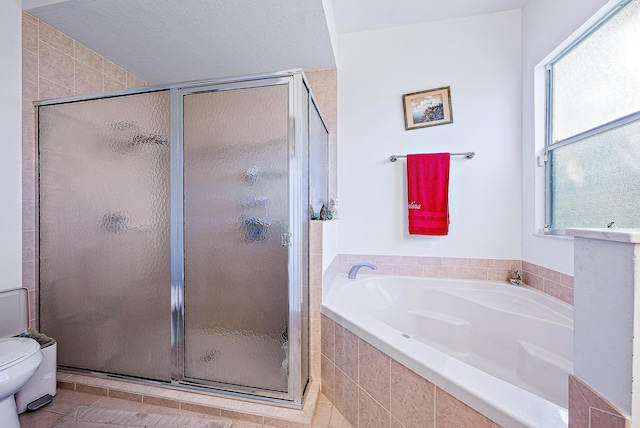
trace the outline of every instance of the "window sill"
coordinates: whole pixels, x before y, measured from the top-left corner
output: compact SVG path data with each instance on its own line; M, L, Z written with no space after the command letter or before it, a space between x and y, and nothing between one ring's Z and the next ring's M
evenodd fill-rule
M536 232L532 236L544 238L549 238L562 240L566 240L573 241L574 236L564 235L560 235L544 234Z

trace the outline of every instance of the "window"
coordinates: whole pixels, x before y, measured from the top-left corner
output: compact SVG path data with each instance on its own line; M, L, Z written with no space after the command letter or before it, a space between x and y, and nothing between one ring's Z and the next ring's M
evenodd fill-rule
M559 232L568 227L605 227L613 221L617 227L640 227L640 0L627 0L598 24L547 65L547 132L545 153L547 160L547 222L552 230Z

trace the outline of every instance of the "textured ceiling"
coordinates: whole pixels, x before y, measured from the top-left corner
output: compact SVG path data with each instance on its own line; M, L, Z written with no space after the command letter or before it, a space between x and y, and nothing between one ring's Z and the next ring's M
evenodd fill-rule
M520 8L526 4L526 0L261 0L21 0L26 11L73 38L151 84L160 84L238 75L263 73L298 68L310 71L337 67L330 39L330 30L340 34L463 17ZM324 17L323 1L331 6L334 16ZM327 22L335 23L335 28L329 29Z
M332 4L334 12L336 29L339 34L371 30L397 26L459 18L521 8L526 4L528 0L333 0Z
M23 0L23 8L29 13L66 34L151 84L160 84L227 76L262 73L298 68L309 71L332 68L336 66L321 0L134 0Z

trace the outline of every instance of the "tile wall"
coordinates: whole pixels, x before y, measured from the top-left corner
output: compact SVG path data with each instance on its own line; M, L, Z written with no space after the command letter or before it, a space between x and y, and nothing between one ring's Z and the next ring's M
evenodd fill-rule
M348 255L340 254L338 258L338 271L346 274L354 263L367 262L377 265L377 271L365 267L360 271L365 274L386 275L400 275L439 278L449 278L505 281L509 279L509 269L522 269L524 274L523 282L543 292L573 305L573 277L541 266L519 260L430 257L373 255Z
M330 319L322 315L322 391L353 427L381 428L472 427L499 427L495 423L449 394L442 390Z
M569 375L569 428L627 428L631 425L629 418L600 396L587 385L574 375Z
M131 88L147 85L143 81L67 36L27 13L23 13L22 27L23 93L23 162L23 286L29 290L30 313L30 327L35 328L37 324L36 254L36 173L35 118L33 101Z

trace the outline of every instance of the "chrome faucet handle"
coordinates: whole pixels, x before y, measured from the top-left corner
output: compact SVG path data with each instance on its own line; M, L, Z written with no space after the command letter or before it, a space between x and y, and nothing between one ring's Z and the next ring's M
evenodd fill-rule
M356 279L357 274L359 269L363 267L367 267L376 270L377 268L376 266L370 263L364 262L356 264L350 269L348 276L349 279Z

